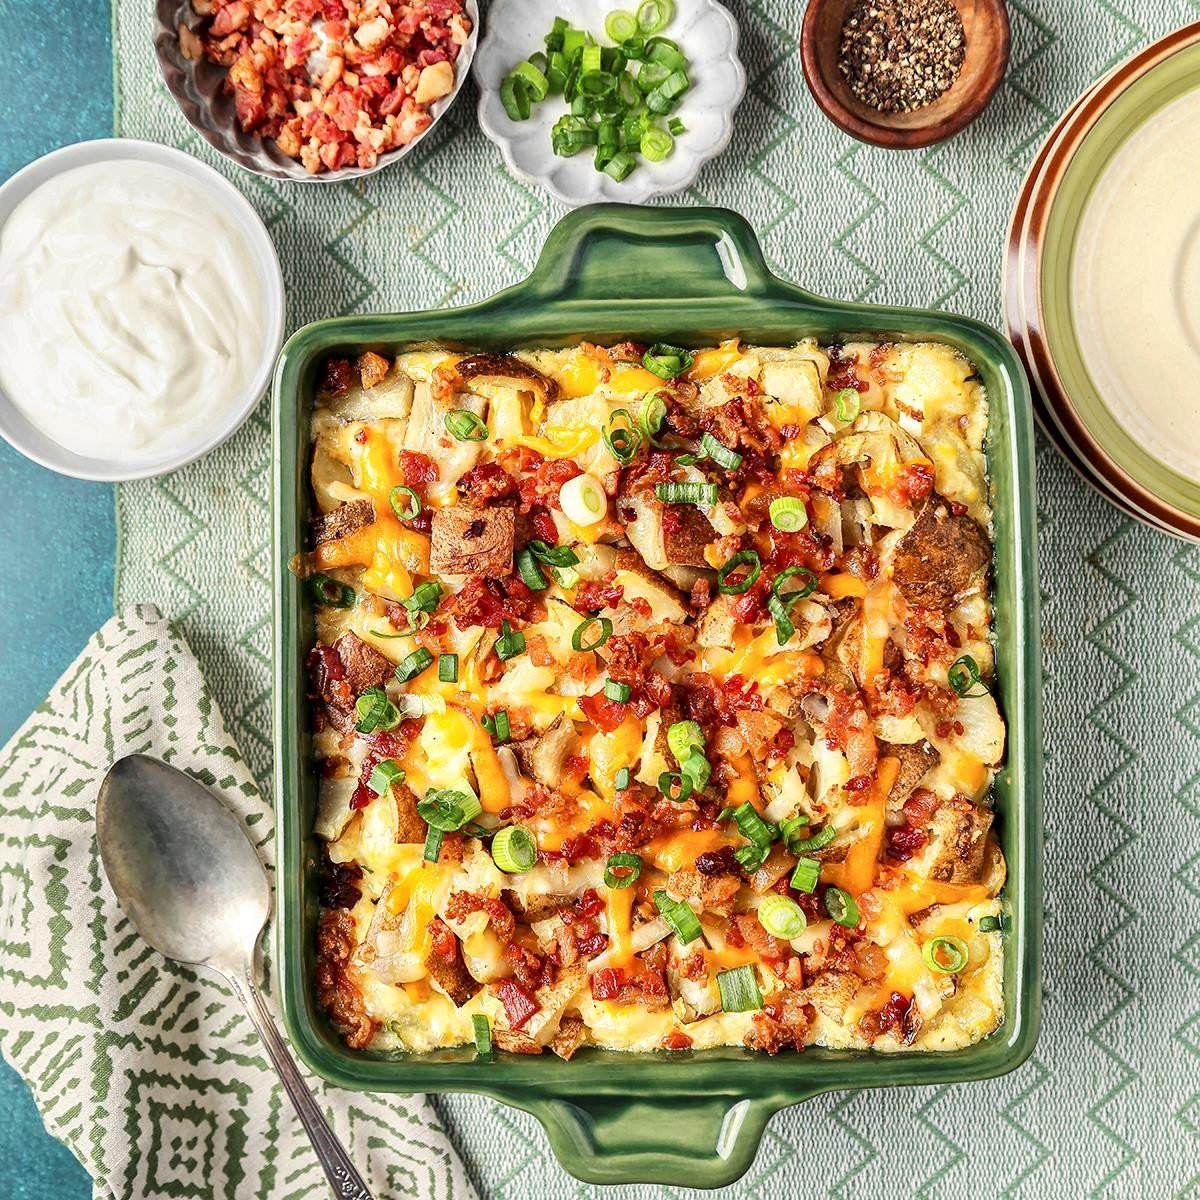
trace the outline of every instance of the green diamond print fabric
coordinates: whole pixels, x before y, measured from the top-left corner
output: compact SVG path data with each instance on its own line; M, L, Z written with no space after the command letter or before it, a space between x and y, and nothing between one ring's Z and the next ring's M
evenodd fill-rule
M143 942L123 915L101 873L94 837L95 800L101 779L115 757L148 752L173 763L215 790L243 822L269 870L273 861L273 816L234 744L188 644L155 608L139 605L112 619L97 633L48 698L0 753L0 1009L4 1014L3 1054L29 1083L48 1129L68 1145L93 1176L96 1200L250 1200L255 1197L299 1200L327 1193L322 1171L238 1001L216 976L169 962ZM399 1101L316 1086L318 1099L380 1200L453 1200L474 1194L439 1119L420 1096Z
M1034 1059L1009 1077L974 1085L830 1094L775 1117L749 1175L722 1196L978 1199L982 1197L1200 1197L1200 551L1143 528L1103 503L1044 442L1038 452L1046 678L1047 794L1045 1027ZM777 272L815 291L840 298L945 308L999 325L1003 237L1024 171L1059 115L1096 77L1153 39L1200 17L1200 0L1010 0L1014 48L1006 82L983 117L948 144L902 154L861 145L830 126L807 94L798 56L802 0L727 0L741 26L741 55L750 80L730 147L677 202L728 205L752 221ZM430 308L476 301L526 275L562 209L544 193L514 181L475 124L473 85L418 150L398 165L357 185L305 187L270 184L223 161L186 124L160 82L145 4L117 4L119 132L178 145L213 165L244 191L265 219L279 248L290 299L289 326L341 313ZM120 486L120 598L125 604L153 598L184 630L261 785L268 775L271 561L268 405L208 459L164 479ZM602 1189L581 1185L558 1168L534 1120L483 1098L455 1096L434 1100L480 1192L495 1200L635 1199L685 1195L688 1186Z

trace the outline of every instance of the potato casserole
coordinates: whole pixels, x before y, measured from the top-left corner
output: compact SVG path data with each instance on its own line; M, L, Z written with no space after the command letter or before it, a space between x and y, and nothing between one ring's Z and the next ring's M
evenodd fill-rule
M992 827L991 780L1003 757L1005 728L992 693L990 503L983 447L988 401L970 362L935 342L752 347L733 340L703 350L633 343L499 354L371 351L326 361L311 425L312 544L292 565L314 595L316 639L308 660L320 800L316 831L324 845L317 982L320 1003L350 1047L423 1051L459 1045L570 1057L580 1046L672 1051L738 1044L773 1054L790 1047L956 1050L991 1033L1002 1020L1003 859Z

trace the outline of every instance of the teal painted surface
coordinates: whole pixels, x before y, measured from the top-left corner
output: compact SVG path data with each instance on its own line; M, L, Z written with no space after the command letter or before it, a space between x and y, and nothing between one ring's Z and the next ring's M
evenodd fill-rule
M29 462L0 442L0 494L5 498L4 571L0 576L0 743L9 737L112 610L115 537L112 487L62 478ZM0 44L21 47L21 84L0 87L0 178L5 178L40 155L68 143L112 133L111 17L107 0L60 0L52 5L31 5L28 0L0 0ZM91 1195L91 1181L70 1153L46 1133L25 1084L6 1064L0 1063L0 1167L6 1200L84 1200Z

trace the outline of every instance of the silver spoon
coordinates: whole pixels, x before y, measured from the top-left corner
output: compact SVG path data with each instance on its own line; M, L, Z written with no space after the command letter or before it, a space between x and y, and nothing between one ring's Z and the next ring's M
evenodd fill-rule
M255 850L235 816L203 786L173 766L146 755L132 755L115 761L102 783L97 803L97 838L104 870L120 905L144 939L163 955L182 963L207 967L223 976L246 1009L297 1112L336 1196L345 1200L373 1200L370 1193L303 1080L256 986L254 960L257 943L270 911L269 882Z

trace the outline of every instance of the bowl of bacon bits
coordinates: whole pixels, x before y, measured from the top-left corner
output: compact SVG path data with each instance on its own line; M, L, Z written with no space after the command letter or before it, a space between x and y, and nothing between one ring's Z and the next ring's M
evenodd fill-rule
M166 83L186 118L210 144L243 167L276 179L331 182L358 177L399 160L449 108L465 81L478 38L478 0L157 0L155 45Z

